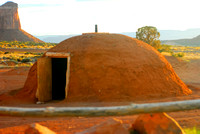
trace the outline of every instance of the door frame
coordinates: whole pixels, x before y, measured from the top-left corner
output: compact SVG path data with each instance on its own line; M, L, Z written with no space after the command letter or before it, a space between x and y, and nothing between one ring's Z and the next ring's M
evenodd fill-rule
M60 52L46 52L45 55L46 57L53 58L67 58L67 65L66 78L66 82L65 93L65 97L66 99L68 95L69 85L70 70L70 53Z

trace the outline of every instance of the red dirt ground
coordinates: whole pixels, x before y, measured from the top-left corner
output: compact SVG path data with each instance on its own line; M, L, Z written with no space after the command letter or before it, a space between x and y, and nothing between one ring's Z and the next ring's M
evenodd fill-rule
M54 131L58 133L63 133L72 134L76 132L79 132L90 127L108 119L113 117L92 117L88 118L84 117L41 117L43 118L35 117L18 117L0 116L0 133L14 133L23 134L23 131L27 128L27 124L30 124L36 122L49 128ZM182 97L176 97L157 100L145 101L146 102L150 102L173 101L177 100L196 99L200 99L200 60L192 60L189 62L182 61L177 59L173 57L166 57L173 67L175 71L178 75L188 86L193 92L193 94L188 96ZM21 68L9 69L11 68L5 69L0 69L0 94L7 92L10 94L15 94L19 89L23 87L25 81L29 70L29 68ZM191 127L195 126L200 127L200 110L192 110L190 111L172 112L168 114L172 117L183 127ZM13 102L12 106L36 107L57 106L64 106L61 102L54 102L46 104L41 105L31 104L29 103L21 105L19 102ZM82 104L80 103L69 103L64 105L66 106L92 106L97 105L95 106L116 105L123 105L118 103L87 103ZM138 115L132 116L114 117L122 120L124 124L128 127L131 122L132 124ZM145 103L142 101L139 103ZM124 103L122 104L126 104L129 102Z

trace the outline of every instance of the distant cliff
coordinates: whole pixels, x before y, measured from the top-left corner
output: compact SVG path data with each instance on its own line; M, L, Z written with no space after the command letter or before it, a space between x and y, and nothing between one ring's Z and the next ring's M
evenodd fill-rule
M19 20L18 9L18 4L13 2L8 2L0 6L0 41L15 41L13 40L20 41L27 41L38 42L42 42L42 41L36 38L25 31L21 29L20 18Z
M172 45L187 46L200 46L200 35L198 36L190 39L186 39L172 40L165 40L161 41L163 45L164 44Z
M4 4L5 5L0 6L0 29L21 29L20 21L18 13L18 5L15 3L12 2L8 2Z

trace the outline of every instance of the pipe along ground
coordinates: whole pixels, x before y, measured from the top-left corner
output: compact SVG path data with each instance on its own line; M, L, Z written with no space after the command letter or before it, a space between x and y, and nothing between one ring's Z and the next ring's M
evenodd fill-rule
M185 101L165 102L157 103L153 103L135 104L133 103L129 105L120 106L100 107L56 107L36 108L32 108L12 107L0 107L0 115L13 116L30 116L49 117L68 116L70 117L75 116L79 117L80 116L86 117L103 116L121 116L148 113L170 112L189 110L200 109L200 100L187 100Z

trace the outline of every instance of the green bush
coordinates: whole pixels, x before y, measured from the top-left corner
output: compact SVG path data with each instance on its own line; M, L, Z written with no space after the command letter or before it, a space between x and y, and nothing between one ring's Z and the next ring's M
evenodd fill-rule
M18 57L12 56L10 56L9 59L12 60L17 61Z
M160 52L167 52L172 53L171 46L171 45L162 44L158 50Z
M26 55L31 54L33 53L31 52L25 52L24 54Z
M1 59L5 59L3 60L8 59L9 59L9 57L5 57L5 56Z
M4 54L10 54L12 52L4 52Z
M200 134L200 129L195 127L191 128L188 128L184 129L184 132L187 134Z
M21 60L22 63L31 62L31 59L29 58L25 58Z
M178 57L184 57L185 55L185 53L181 52L180 53L176 53L171 56Z
M24 59L21 58L17 58L17 61L20 62Z

